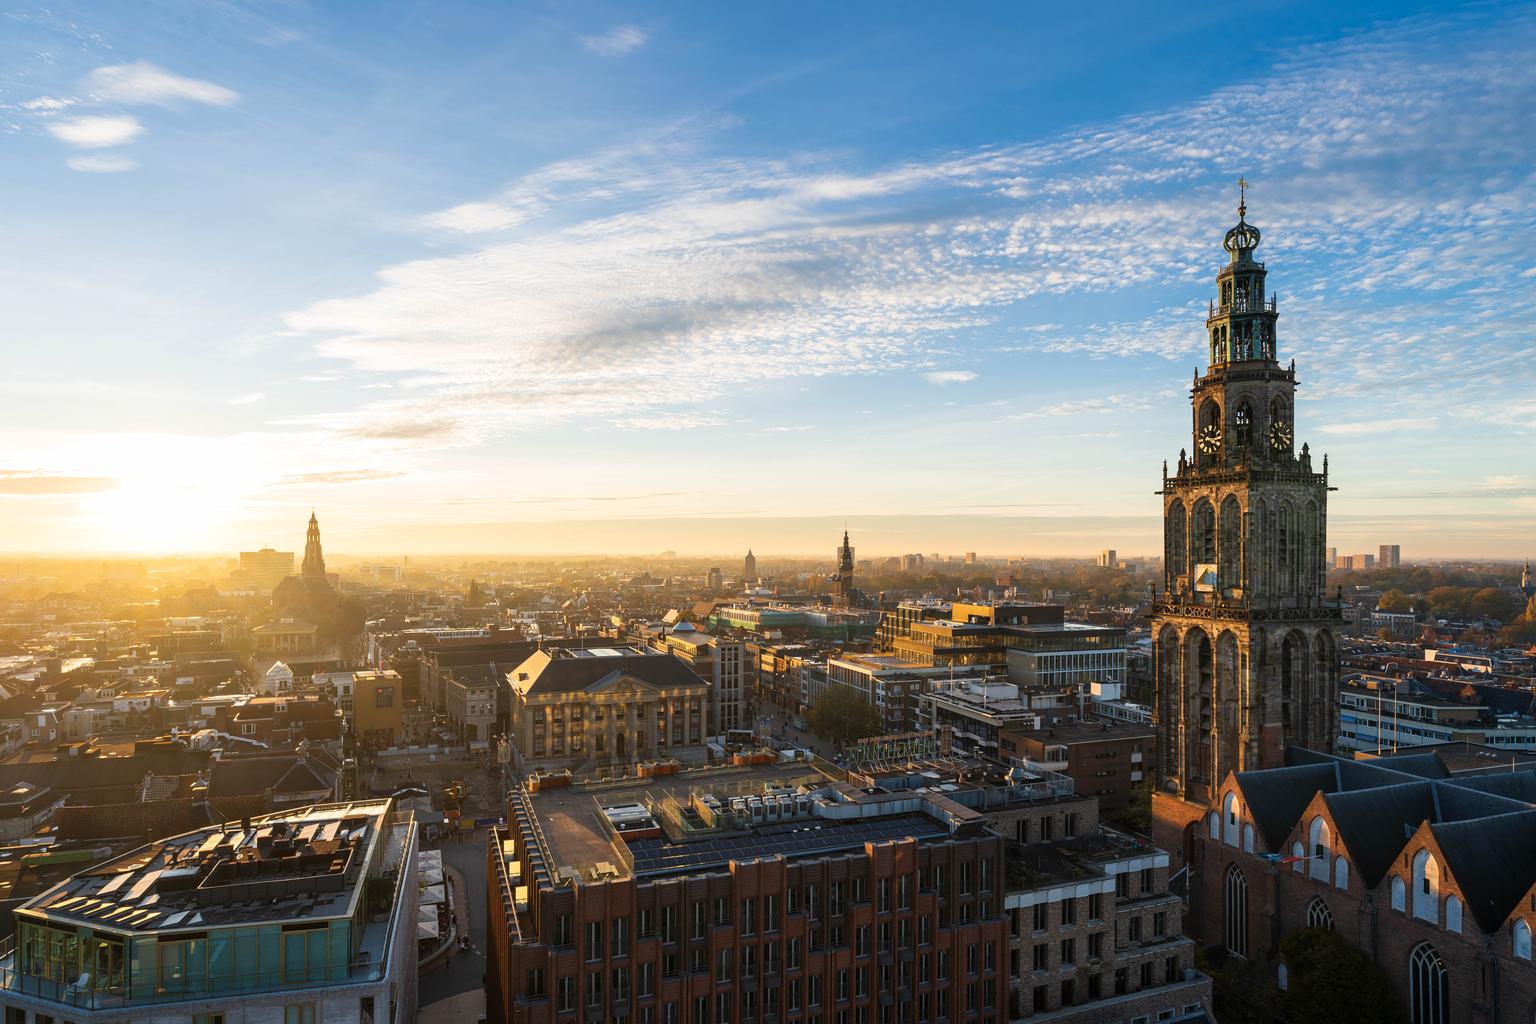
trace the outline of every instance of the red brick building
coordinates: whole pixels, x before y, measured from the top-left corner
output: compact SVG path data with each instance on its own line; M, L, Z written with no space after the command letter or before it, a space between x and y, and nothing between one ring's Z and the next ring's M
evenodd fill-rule
M1155 767L1155 731L1151 725L1104 721L1028 730L1001 729L998 738L999 755L1005 757L1022 757L1049 769L1063 773L1074 780L1077 794L1097 797L1100 816L1107 819L1120 817L1130 810L1133 790Z
M854 786L801 764L653 779L618 786L541 788L509 797L508 828L492 832L490 855L487 1020L539 1024L633 1021L637 1024L927 1024L1003 1024L1008 1018L1008 933L1004 911L1004 839L988 830L984 816L935 792L922 794Z
M1191 908L1187 923L1192 935L1238 956L1269 964L1277 984L1284 982L1280 940L1306 927L1326 927L1370 956L1396 984L1414 1024L1485 1024L1536 1019L1536 972L1531 959L1531 933L1536 924L1536 771L1453 775L1433 753L1353 761L1292 747L1284 767L1229 774L1216 793L1216 807L1192 822L1184 838L1189 854Z

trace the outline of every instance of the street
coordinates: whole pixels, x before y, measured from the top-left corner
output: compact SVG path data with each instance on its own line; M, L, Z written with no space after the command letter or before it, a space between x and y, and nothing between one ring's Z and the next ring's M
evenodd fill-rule
M478 828L470 837L461 842L449 842L441 845L444 863L456 869L463 877L467 893L466 908L470 916L471 948L461 951L444 966L422 977L420 981L418 1001L423 1010L433 1003L464 992L483 989L485 966L487 864L486 859L486 831Z

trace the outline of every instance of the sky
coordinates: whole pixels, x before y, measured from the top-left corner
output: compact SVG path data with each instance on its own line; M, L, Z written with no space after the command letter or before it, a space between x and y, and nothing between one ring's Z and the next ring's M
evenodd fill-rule
M147 554L301 548L309 510L317 509L329 551L352 553L830 553L846 523L861 557L912 551L993 555L1158 551L1160 466L1189 444L1188 384L1204 360L1204 316L1243 176L1279 310L1279 357L1298 366L1297 441L1331 458L1330 543L1346 553L1398 542L1405 557L1525 557L1536 549L1536 13L1532 6L1316 3L1023 5L981 4L209 3L0 6L0 338L0 551Z

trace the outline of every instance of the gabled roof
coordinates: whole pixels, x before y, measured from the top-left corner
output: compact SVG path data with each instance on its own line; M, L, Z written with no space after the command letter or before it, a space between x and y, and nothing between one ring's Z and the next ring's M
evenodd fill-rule
M1377 885L1407 841L1422 822L1439 820L1434 784L1425 780L1350 792L1329 794L1323 798L1366 888Z
M1282 768L1236 773L1234 777L1241 791L1244 804L1259 830L1267 849L1274 851L1283 849L1285 838L1317 792L1333 793L1341 786L1337 765L1330 763L1297 765Z
M1434 825L1431 830L1445 857L1449 869L1465 895L1467 907L1485 933L1496 932L1532 885L1533 868L1532 851L1536 849L1536 809L1513 813Z
M632 676L658 688L701 685L706 682L678 657L657 652L618 653L621 649L615 648L606 653L596 653L592 650L543 650L536 652L508 674L509 685L525 695L587 691L595 683L617 672Z

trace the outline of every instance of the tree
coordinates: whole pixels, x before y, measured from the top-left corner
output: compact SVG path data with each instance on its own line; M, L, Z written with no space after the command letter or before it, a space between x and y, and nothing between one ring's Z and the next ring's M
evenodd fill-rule
M1430 590L1426 596L1427 603L1435 615L1442 618L1463 618L1467 616L1472 597L1476 592L1469 587L1439 586Z
M1515 617L1520 611L1520 602L1503 589L1489 587L1479 590L1473 595L1469 603L1469 611L1476 616L1508 621Z
M1412 611L1412 604L1409 597L1402 591L1394 588L1383 593L1378 603L1377 610L1382 612L1405 613Z
M1322 929L1307 929L1288 936L1281 944L1281 952L1288 970L1288 986L1282 997L1285 1021L1347 1021L1351 1024L1398 1024L1406 1020L1402 1004L1384 972L1360 951L1329 931Z
M882 731L882 724L877 710L852 689L841 685L829 685L812 708L807 718L807 724L818 737L836 747L840 747L851 741L877 735Z

